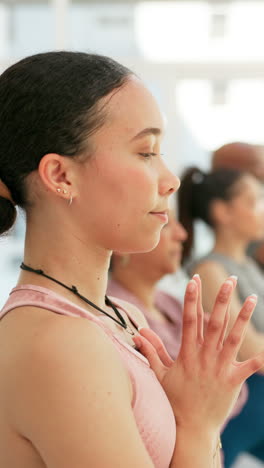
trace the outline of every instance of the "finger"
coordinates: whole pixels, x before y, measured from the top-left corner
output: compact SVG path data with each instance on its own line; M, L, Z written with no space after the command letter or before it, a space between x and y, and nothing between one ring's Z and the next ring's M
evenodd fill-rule
M217 349L220 350L223 348L223 345L225 338L228 326L230 315L230 305L232 297L231 296L229 303L227 307L224 323L221 335L218 342ZM237 276L231 275L228 279L232 281L233 285L233 292L237 284Z
M217 346L217 350L221 350L223 347L224 342L228 326L230 315L229 311L229 307L228 305L226 313L222 330Z
M162 363L153 345L145 338L141 335L137 335L133 337L133 339L140 351L146 358L149 362L151 368L155 373L160 382L163 378L166 371L165 367Z
M153 346L157 352L159 357L161 361L165 366L170 367L173 363L174 362L168 353L166 349L164 344L160 338L154 331L149 328L139 328L138 330L141 336L142 336L148 340Z
M224 360L233 360L235 359L240 348L241 344L243 340L247 325L251 317L257 302L257 295L251 295L246 299L238 316L230 332L225 341L221 355Z
M193 281L194 279L197 284L198 290L197 312L197 338L199 343L202 344L204 340L204 313L202 303L202 286L200 276L196 273L193 277Z
M248 360L241 363L237 363L235 375L233 379L232 380L235 385L241 384L242 383L252 375L259 370L264 367L264 351L254 357Z
M189 282L187 286L184 299L183 322L182 339L181 354L188 356L192 350L196 347L197 343L197 309L198 293L198 289L196 281L192 279Z
M204 342L207 348L213 349L217 349L219 341L223 335L225 331L226 321L226 317L227 309L231 299L231 295L233 290L233 284L232 280L228 279L223 283L217 295L214 307L207 326L205 336Z

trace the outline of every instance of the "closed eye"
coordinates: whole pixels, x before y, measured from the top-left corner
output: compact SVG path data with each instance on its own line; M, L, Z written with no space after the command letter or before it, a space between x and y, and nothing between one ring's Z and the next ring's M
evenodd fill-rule
M158 154L159 153L150 152L148 153L139 153L139 155L145 157L145 158L149 158L153 156L157 156Z

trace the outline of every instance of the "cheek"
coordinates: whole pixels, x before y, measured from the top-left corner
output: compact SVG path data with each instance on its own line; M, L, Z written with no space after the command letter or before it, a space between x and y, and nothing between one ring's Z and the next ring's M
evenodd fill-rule
M263 231L264 227L264 216L263 216L257 211L252 208L243 208L236 216L236 224L241 227L240 228L241 231L247 233L252 234L252 236L259 235L259 230Z
M120 200L124 199L129 200L135 199L143 201L153 196L155 192L156 185L152 171L146 169L148 168L138 168L117 166L106 169L105 167L102 173L101 185L104 189L104 191L109 191L110 196L114 196Z
M253 221L251 222L257 224L261 223L264 218L264 214L259 211L260 210L254 209L256 210L251 210L250 215L249 213L248 219L250 219Z
M145 168L131 168L126 171L124 178L131 188L137 188L139 192L145 195L147 194L151 195L157 191L157 182L156 177L153 171L149 168L143 167Z

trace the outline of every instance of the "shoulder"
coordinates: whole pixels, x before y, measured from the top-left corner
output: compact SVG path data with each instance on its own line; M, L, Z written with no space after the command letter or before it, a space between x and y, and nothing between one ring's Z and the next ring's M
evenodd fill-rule
M85 360L86 369L90 371L95 367L95 363L107 357L109 363L115 364L119 361L118 354L108 336L100 326L95 321L81 317L71 317L52 313L42 325L39 329L39 336L32 337L31 347L31 351L37 359L50 359L54 362L56 359L66 361L68 366L77 359L80 363Z
M137 307L133 304L122 299L121 299L114 297L110 297L111 300L118 306L119 306L127 312L128 316L132 318L140 327L145 327L149 328L149 326L145 317L142 311Z
M18 365L13 376L21 386L21 392L30 395L34 393L40 382L44 383L38 389L39 396L44 395L48 388L64 388L65 393L71 387L73 378L85 385L89 379L89 387L87 391L93 392L106 383L105 379L111 377L115 379L117 385L122 385L131 391L129 379L119 354L109 338L100 326L92 321L85 318L64 316L53 313L47 313L47 310L33 307L25 308L19 310L20 317L26 319L27 326L23 331L24 336L16 348L15 353ZM100 367L104 367L104 373L99 372Z
M214 259L206 258L199 261L197 261L192 270L192 275L193 275L197 273L202 277L206 277L210 278L219 279L220 281L224 281L228 275L228 273L226 269L223 264Z
M119 355L111 341L98 324L86 319L47 314L47 310L31 308L21 312L25 315L30 314L30 319L37 313L43 316L39 319L39 327L32 328L26 338L30 340L17 360L12 385L12 394L8 395L9 414L10 422L17 432L32 441L33 445L41 451L45 465L68 468L73 466L118 466L118 458L124 466L151 466L148 455L141 441L132 409L132 390L128 374Z

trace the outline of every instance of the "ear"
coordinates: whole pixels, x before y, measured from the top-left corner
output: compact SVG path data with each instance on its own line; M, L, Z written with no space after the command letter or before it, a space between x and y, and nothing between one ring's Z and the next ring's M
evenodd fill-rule
M39 175L43 183L48 190L54 192L60 191L63 194L70 194L74 197L74 178L73 163L72 159L68 157L64 157L55 153L49 153L44 156L41 160L38 169Z
M228 202L224 200L218 199L216 199L211 203L210 214L212 220L215 225L221 224L225 225L229 223L231 218L231 215Z

